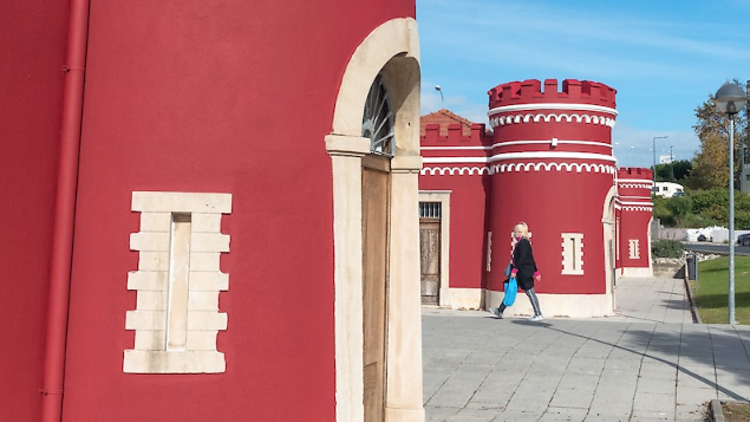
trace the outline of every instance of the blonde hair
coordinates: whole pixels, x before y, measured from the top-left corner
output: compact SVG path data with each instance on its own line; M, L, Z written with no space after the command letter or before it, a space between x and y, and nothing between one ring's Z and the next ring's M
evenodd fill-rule
M530 237L528 226L525 222L520 222L514 226L514 234L517 232L521 234L522 237L529 239Z

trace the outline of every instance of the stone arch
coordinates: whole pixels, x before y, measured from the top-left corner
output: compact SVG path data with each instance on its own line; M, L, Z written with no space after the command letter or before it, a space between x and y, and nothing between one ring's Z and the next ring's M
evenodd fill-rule
M370 152L370 140L362 137L362 123L367 95L374 80L380 74L386 87L395 116L394 128L395 154L390 163L391 178L389 219L391 232L400 234L392 237L389 246L387 317L385 400L385 420L423 422L422 385L420 289L418 205L418 175L423 163L419 154L419 90L420 76L417 22L409 17L387 21L371 32L353 53L344 73L335 105L331 134L325 138L326 149L332 159L334 216L334 277L335 299L334 307L336 386L336 417L338 422L360 422L364 420L363 394L362 263L362 158Z
M616 303L615 299L614 289L616 281L616 258L617 240L615 234L616 227L615 204L617 196L617 189L614 184L609 190L605 198L602 216L604 246L604 261L606 289L606 306L605 313L614 313Z

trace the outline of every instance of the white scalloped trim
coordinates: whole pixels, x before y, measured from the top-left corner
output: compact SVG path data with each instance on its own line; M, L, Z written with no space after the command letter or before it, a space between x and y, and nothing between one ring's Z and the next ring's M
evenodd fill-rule
M620 208L624 211L639 211L652 212L653 208L652 207L634 206L624 206Z
M643 184L623 183L619 183L618 181L618 186L621 188L634 188L651 189L651 185L649 184Z
M507 163L505 164L494 164L487 167L424 167L419 173L423 175L491 175L499 173L539 171L565 171L569 172L574 171L578 173L584 172L609 174L614 176L617 172L617 167L603 164L575 163Z
M615 119L608 117L584 114L579 114L575 113L571 114L563 113L557 114L553 113L545 114L541 113L537 114L528 113L528 114L505 115L503 116L490 118L489 123L492 128L505 125L523 123L536 123L543 121L547 123L551 121L560 122L564 121L569 122L591 124L607 126L611 128L615 127Z

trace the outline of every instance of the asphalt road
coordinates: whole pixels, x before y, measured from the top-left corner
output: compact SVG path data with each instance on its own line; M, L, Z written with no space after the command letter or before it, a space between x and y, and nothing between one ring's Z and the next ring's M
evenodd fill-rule
M705 243L683 243L683 249L704 253L709 253L723 255L729 255L729 244L715 244L708 242ZM735 255L741 255L750 256L750 247L740 246L735 245Z

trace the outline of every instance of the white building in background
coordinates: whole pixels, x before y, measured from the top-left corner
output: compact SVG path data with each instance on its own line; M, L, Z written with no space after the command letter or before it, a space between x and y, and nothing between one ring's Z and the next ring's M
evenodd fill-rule
M652 189L652 194L663 197L670 198L674 196L684 196L684 187L680 184L669 182L656 182L654 187Z

